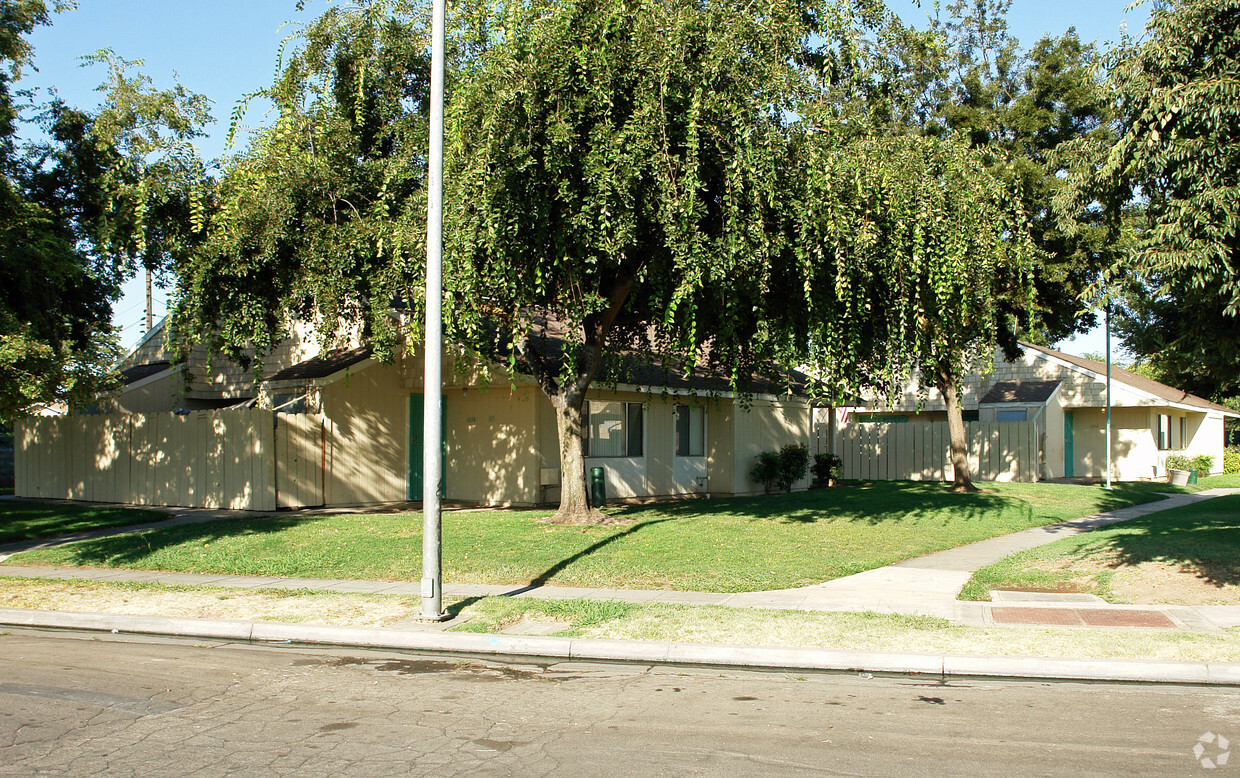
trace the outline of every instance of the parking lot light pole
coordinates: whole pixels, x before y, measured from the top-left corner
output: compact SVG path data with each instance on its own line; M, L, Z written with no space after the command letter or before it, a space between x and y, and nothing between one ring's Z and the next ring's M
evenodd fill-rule
M423 565L421 585L422 605L421 620L441 621L445 616L442 606L441 529L442 439L442 168L445 0L433 0L431 79L428 172L428 217L427 222L424 365L423 472Z

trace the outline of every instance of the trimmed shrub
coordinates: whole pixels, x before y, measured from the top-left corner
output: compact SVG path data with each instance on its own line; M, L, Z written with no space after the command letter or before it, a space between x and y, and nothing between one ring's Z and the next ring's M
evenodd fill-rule
M776 486L789 493L793 484L807 474L809 466L809 450L804 444L790 444L781 448L779 452L762 452L757 455L749 473L752 481L763 485L765 493L770 494Z
M800 444L790 444L781 448L778 456L779 468L778 484L786 492L790 492L793 485L799 480L805 477L808 473L810 456L807 446Z
M1223 458L1223 473L1230 474L1240 473L1240 446L1231 446L1226 448Z
M838 477L839 472L843 462L839 456L832 454L815 454L812 470L818 483L825 486Z
M1166 465L1169 469L1186 470L1197 470L1199 475L1202 476L1209 474L1213 466L1214 458L1208 455L1197 455L1192 457L1182 454L1175 454L1167 457L1166 461Z
M749 474L752 481L762 485L765 493L770 494L779 477L780 465L779 456L776 452L760 452L756 457Z

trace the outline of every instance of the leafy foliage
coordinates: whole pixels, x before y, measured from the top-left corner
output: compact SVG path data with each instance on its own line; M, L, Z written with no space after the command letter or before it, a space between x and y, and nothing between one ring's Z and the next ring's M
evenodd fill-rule
M842 466L842 459L834 454L815 454L812 469L816 481L820 484L825 486L838 477Z
M915 367L922 367L932 382L940 369L958 377L991 357L1000 323L999 298L1028 292L1024 273L1034 251L1019 202L1006 189L1003 179L991 173L985 157L962 142L910 135L852 142L836 149L825 143L807 142L797 251L801 269L806 273L804 319L797 323L798 336L808 340L813 368L831 379L857 377L862 385L891 395L903 388Z
M1240 35L1240 3L1235 0L1178 0L1154 5L1144 39L1117 48L1109 79L1118 96L1125 132L1116 144L1099 150L1100 166L1082 188L1102 201L1118 226L1127 212L1133 238L1123 266L1139 278L1127 291L1125 319L1118 328L1128 349L1155 364L1174 384L1207 396L1221 397L1240 392L1240 151Z
M1211 472L1214 462L1214 457L1202 454L1193 456L1182 454L1174 454L1167 457L1166 464L1168 468L1184 470L1189 470L1196 469L1202 476L1207 475Z
M778 457L779 469L778 484L786 492L790 492L794 484L805 477L808 472L810 455L807 447L802 444L788 444L780 448Z
M1062 152L1071 143L1105 147L1115 141L1113 98L1098 76L1101 57L1092 45L1084 44L1071 28L1060 36L1045 36L1026 49L1008 33L1009 0L959 0L937 6L927 31L898 28L888 33L883 43L870 54L870 92L875 94L874 130L884 133L915 133L940 138L957 137L987 154L988 166L1016 196L1029 222L1029 231L1040 254L1029 268L1035 293L1001 298L1000 340L1010 344L1017 337L1049 345L1073 333L1086 331L1097 322L1080 297L1114 257L1113 241L1097 209L1078 208L1073 229L1063 229L1050 203L1065 187L1065 172L1073 160Z
M0 0L0 226L0 419L8 419L45 403L86 401L109 384L118 348L110 326L111 306L121 283L140 264L158 271L193 238L182 213L190 185L201 185L206 175L187 144L207 118L205 100L179 87L158 92L143 75L130 75L131 64L102 51L96 59L109 63L105 108L94 117L54 100L33 120L22 116L10 87L34 55L25 38L36 26L49 23L48 7L39 0ZM18 143L18 125L36 120L48 138L42 142Z
M176 332L182 346L201 342L245 362L252 350L261 354L281 342L296 319L314 324L326 341L355 333L371 343L380 357L390 356L401 335L393 308L419 309L417 282L424 268L426 119L429 82L429 21L418 3L370 2L354 8L332 7L302 33L301 46L282 55L274 85L251 96L274 103L275 120L227 165L215 201L207 212L208 242L178 265ZM241 108L233 116L234 129L241 118Z
M778 452L772 451L767 451L757 454L749 472L750 481L763 485L764 493L771 494L780 476L780 460Z

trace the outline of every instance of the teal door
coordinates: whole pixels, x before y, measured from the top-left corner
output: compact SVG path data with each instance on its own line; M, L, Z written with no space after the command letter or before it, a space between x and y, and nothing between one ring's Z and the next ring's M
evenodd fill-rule
M420 501L423 497L423 440L424 396L420 394L410 394L408 402L407 490L406 498L411 501ZM441 401L441 426L445 431L445 440L441 440L441 453L444 464L440 485L441 499L446 493L446 396Z
M1074 448L1073 415L1073 411L1064 411L1064 477L1074 477Z

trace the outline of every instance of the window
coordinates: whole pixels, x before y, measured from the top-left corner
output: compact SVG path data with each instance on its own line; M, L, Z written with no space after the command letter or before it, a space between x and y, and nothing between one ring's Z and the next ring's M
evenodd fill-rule
M592 457L635 457L643 455L643 408L641 403L601 402L589 402L588 407L588 417L586 448L586 455Z
M675 452L677 456L686 456L699 457L704 456L705 428L705 409L701 407L694 407L682 405L677 405L675 410L676 416L675 432L676 438Z
M996 421L1001 422L1018 422L1027 420L1027 410L996 410Z
M273 408L277 413L298 414L304 414L307 410L306 396L304 392L300 394L275 394L272 398L272 404Z
M907 423L909 418L905 415L871 414L857 414L857 421L864 423Z
M1179 419L1179 442L1178 449L1186 449L1188 440L1187 431L1187 418L1182 415Z
M976 422L980 420L980 416L979 411L975 410L971 411L962 411L962 422Z
M1171 416L1167 415L1159 415L1157 431L1158 439L1158 450L1170 450L1172 445L1171 436Z

